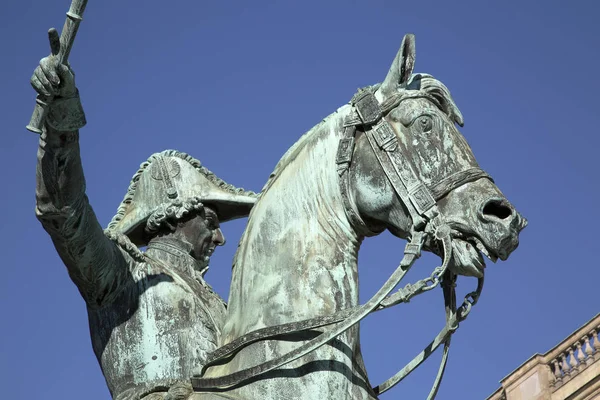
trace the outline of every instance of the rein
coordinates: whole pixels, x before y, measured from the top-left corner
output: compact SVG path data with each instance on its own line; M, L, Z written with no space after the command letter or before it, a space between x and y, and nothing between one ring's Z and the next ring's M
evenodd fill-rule
M433 341L398 373L373 389L376 394L385 392L401 381L424 361L443 343L444 347L442 361L428 399L435 398L445 369L451 337L461 321L465 319L478 299L483 286L483 278L479 279L477 290L469 293L457 311L455 289L456 275L447 269L452 256L452 239L450 229L438 210L437 201L451 191L464 184L482 178L491 179L488 174L478 168L473 168L453 174L429 188L423 184L408 162L399 152L396 134L384 116L404 99L400 96L389 99L381 107L371 90L358 91L351 101L355 111L345 120L344 135L340 140L336 161L342 198L349 220L358 233L367 236L372 236L378 233L371 230L360 216L349 197L348 169L352 159L357 126L362 127L379 162L396 193L411 214L413 225L410 240L407 244L400 264L376 294L365 304L330 315L258 329L242 336L209 354L200 374L190 379L195 391L232 387L259 375L280 367L317 349L359 322L370 313L407 302L417 295L433 289L441 283L443 289L446 313L446 324ZM253 343L283 335L326 326L336 324L333 328L323 331L315 338L295 349L269 361L227 375L214 378L203 377L207 369L234 355L243 348ZM425 239L432 236L443 245L443 261L441 266L435 268L431 276L405 287L390 295L420 255Z
M325 344L357 323L370 313L375 310L397 285L420 255L420 249L423 243L424 234L416 231L410 243L406 246L404 256L400 264L383 286L379 290L367 303L354 309L339 322L333 329L323 332L318 336L292 351L256 366L216 378L206 378L202 377L208 367L223 359L226 355L230 354L252 342L266 339L266 336L256 335L260 330L254 331L229 344L226 350L216 349L224 355L216 359L209 355L209 359L213 361L202 368L201 375L192 377L191 382L195 391L230 387L236 385L256 376L265 373L304 356ZM308 325L314 324L316 319L309 319ZM445 257L445 265L449 263L450 257ZM244 337L248 337L247 341L243 341ZM419 249L416 254L413 249ZM285 333L298 332L294 331Z

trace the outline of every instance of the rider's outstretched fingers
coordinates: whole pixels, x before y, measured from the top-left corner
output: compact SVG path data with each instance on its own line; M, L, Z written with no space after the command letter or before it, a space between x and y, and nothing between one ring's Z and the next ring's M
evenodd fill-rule
M51 91L45 88L41 81L38 78L35 73L34 74L31 79L30 82L32 86L38 93L43 95L46 96L51 96Z
M40 66L47 79L57 88L60 83L60 78L56 70L57 66L53 59L55 57L46 57L40 61Z
M53 55L57 55L60 51L60 38L58 33L56 29L55 28L51 28L48 32L49 42L50 42L51 54Z
M41 68L36 68L34 72L35 77L36 77L45 90L51 95L55 95L55 88L51 82L48 79L46 75Z

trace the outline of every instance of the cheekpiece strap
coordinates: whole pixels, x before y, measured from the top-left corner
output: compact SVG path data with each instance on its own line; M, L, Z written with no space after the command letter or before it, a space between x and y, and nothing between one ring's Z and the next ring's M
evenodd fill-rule
M390 124L383 117L383 110L371 89L362 89L352 98L351 103L357 113L370 144L375 152L378 160L397 194L408 208L413 220L413 225L417 228L423 227L427 220L431 220L437 214L435 198L424 184L420 180L410 164L398 151L398 138Z
M344 135L340 140L336 160L338 174L340 186L340 191L346 214L353 228L360 234L368 237L376 235L381 232L376 232L370 229L360 215L354 204L350 199L348 172L354 149L355 141L356 126L351 125L344 127Z
M383 170L395 191L398 196L407 208L411 216L415 230L419 230L423 228L429 220L433 219L438 214L435 200L432 196L428 189L420 180L413 170L407 159L400 154L397 147L397 137L389 124L384 119L371 129L365 129L365 134Z

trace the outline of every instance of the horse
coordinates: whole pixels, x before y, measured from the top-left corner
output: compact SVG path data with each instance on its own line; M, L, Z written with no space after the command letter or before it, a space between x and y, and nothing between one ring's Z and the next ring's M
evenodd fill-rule
M359 299L357 261L360 245L365 237L374 237L387 229L395 236L443 258L454 274L483 278L484 258L505 260L518 247L520 231L528 224L487 174L481 170L468 144L455 125L463 126L463 117L445 85L430 75L413 73L415 57L414 36L409 34L405 36L384 82L359 91L350 103L342 106L302 136L283 156L268 179L251 213L234 259L227 315L220 340L223 346L270 327L323 317L357 308ZM258 374L243 376L232 384L198 390L190 397L196 400L219 399L377 399L377 392L371 387L361 353L358 324L353 324L324 345L283 364ZM219 377L231 376L286 355L319 337L321 329L306 329L282 335L272 335L263 340L250 341L206 369L204 377L218 382Z

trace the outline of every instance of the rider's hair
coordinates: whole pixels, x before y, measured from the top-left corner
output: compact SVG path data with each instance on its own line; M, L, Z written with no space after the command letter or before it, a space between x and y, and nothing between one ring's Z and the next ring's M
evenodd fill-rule
M183 200L178 199L168 203L163 203L155 209L146 222L145 233L150 238L154 237L162 231L174 232L179 222L186 220L198 215L204 216L204 206L198 197L191 197Z

